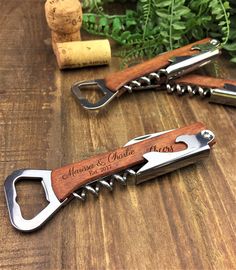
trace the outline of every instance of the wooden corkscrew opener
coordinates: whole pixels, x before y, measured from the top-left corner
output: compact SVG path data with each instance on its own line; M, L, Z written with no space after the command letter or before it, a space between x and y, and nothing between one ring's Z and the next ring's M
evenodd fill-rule
M190 74L177 79L166 84L166 89L169 94L175 92L179 95L182 95L186 93L192 96L198 95L203 98L208 98L210 103L214 103L232 106L236 106L236 80L231 80L211 77L198 75L194 74Z
M15 171L6 178L4 187L7 204L12 225L18 230L27 232L35 230L45 223L50 217L64 205L75 197L83 201L86 199L86 194L91 193L98 196L101 188L113 189L115 180L125 186L130 175L132 180L137 184L167 173L182 167L192 164L209 155L211 147L214 142L214 134L210 131L205 129L205 126L201 123L196 123L185 127L159 133L150 134L133 139L123 147L107 153L101 154L61 168L53 170L43 170L23 169ZM36 180L40 179L46 195L46 198L49 203L44 209L31 219L27 220L22 215L20 207L16 200L17 196L15 185L17 181L26 179Z
M81 104L83 108L91 110L98 109L104 106L116 97L118 97L127 91L130 93L137 90L141 90L154 89L166 84L170 81L180 77L208 63L221 53L220 50L220 43L214 39L207 38L200 41L190 44L178 49L161 54L152 59L142 63L114 73L110 74L103 79L79 82L75 83L72 87L72 91L77 101ZM97 103L92 103L82 95L82 89L87 87L96 86L101 90L103 96Z

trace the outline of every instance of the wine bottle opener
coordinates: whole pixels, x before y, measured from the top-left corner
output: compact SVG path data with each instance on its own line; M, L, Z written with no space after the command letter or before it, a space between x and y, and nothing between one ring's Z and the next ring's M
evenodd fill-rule
M128 68L127 69L110 74L103 79L79 82L75 83L72 87L72 92L78 102L86 109L92 110L101 108L107 104L116 97L118 97L127 91L130 93L137 90L143 90L157 88L159 85L168 83L169 81L188 73L210 62L220 54L220 44L217 40L208 38L197 42L190 44L178 49L161 54L150 60ZM82 95L82 88L97 86L101 91L103 96L97 103L92 103Z
M27 232L37 229L42 225L63 206L75 197L83 201L86 199L86 194L91 193L98 197L101 188L113 189L115 180L125 186L130 176L137 185L153 178L194 163L203 158L209 155L211 147L214 142L214 134L210 131L205 129L205 126L201 123L195 123L195 124L174 130L142 136L134 139L129 142L123 147L110 152L98 155L82 161L53 170L43 170L23 169L15 171L6 178L4 186L5 194L11 223L18 230ZM17 194L15 186L17 181L26 179L40 180L45 191L46 198L49 203L44 209L31 219L25 219L22 215L20 205L16 202Z
M177 79L171 82L166 85L167 92L170 93L177 92L178 95L182 95L186 93L192 96L198 95L204 98L204 97L209 98L209 102L215 103L232 106L236 106L236 80L229 80L198 75L191 74Z

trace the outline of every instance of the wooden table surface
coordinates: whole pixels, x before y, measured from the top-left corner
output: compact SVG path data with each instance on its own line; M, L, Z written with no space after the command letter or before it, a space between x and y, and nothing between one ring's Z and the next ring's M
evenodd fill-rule
M100 67L63 71L59 71L49 43L50 33L45 21L43 5L45 1L31 0L21 1L1 0L0 59L0 177L1 184L0 201L0 269L236 269L236 206L235 202L236 194L235 186L236 174L236 108L210 104L197 98L179 97L161 92L148 91L131 95L127 94L113 101L111 105L98 112L87 112L77 105L70 91L71 84L78 80L100 78L119 67L118 59L114 58L110 67ZM10 225L3 189L4 180L14 169L27 168L51 169L120 147L136 136L184 126L197 121L202 121L216 134L217 142L209 159L138 186L121 187L117 185L113 193L103 191L97 200L91 196L84 204L75 200L59 211L42 229L30 234L20 233ZM19 199L26 217L32 217L33 213L44 206L43 193L40 184L19 183L18 187ZM219 76L234 79L236 74L235 65L230 64L221 56L218 70Z

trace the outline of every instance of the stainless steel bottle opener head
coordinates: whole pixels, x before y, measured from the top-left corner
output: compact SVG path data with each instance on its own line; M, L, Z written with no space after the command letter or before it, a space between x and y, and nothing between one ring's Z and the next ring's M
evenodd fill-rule
M39 170L23 169L15 171L10 175L6 178L4 186L5 194L9 213L11 224L17 229L21 231L32 231L43 225L49 218L65 204L69 200L67 199L62 202L59 201L54 192L52 188L51 177L51 170ZM23 179L37 180L40 179L45 192L46 198L49 203L46 207L33 218L28 220L23 217L21 211L19 204L17 203L16 182Z
M100 79L96 80L88 81L79 82L81 83L76 83L72 86L71 90L76 99L85 109L92 110L100 109L101 108L111 101L111 100L117 96L118 92L111 92L106 86L104 80ZM92 86L93 86L96 85L103 95L103 97L95 103L88 102L90 101L84 97L81 90L85 87Z

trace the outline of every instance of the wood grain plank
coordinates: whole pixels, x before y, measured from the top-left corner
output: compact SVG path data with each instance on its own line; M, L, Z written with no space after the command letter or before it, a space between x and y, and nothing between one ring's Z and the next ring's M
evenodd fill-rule
M41 168L46 168L49 163L51 167L54 162L60 158L54 155L53 159L50 159L50 142L55 119L59 117L55 111L55 106L57 99L57 95L60 90L56 92L54 81L54 70L55 66L50 48L44 45L44 41L48 36L46 25L43 17L43 2L35 1L26 1L17 3L14 1L1 1L2 15L0 20L4 27L0 29L1 56L0 71L1 69L0 84L0 169L1 184L3 187L4 179L13 169L30 167ZM2 194L0 197L0 214L1 220L0 237L1 241L0 246L0 269L46 269L50 268L51 255L50 252L50 235L42 231L39 237L38 233L27 236L16 231L10 226L5 200L1 189ZM33 213L33 208L38 209L42 206L41 204L42 191L34 188L34 185L29 188L24 185L18 188L20 202L21 202L27 216Z
M84 203L73 201L63 209L40 230L31 234L23 234L14 230L9 222L4 196L0 194L0 269L169 269L236 269L236 263L236 194L236 169L235 165L236 155L236 109L210 104L201 99L168 95L163 91L149 91L123 95L109 106L98 112L87 112L77 105L69 89L74 81L101 78L119 69L119 60L113 57L111 66L60 72L57 67L55 58L48 44L49 33L44 16L44 1L28 0L20 2L2 0L1 5L1 14L0 21L3 26L0 30L0 175L1 186L5 177L15 169L26 167L52 169L115 149L123 145L131 138L145 134L184 126L197 121L203 122L216 134L217 144L214 148L209 159L192 166L188 167L137 186L131 184L127 188L117 185L113 193L104 190L98 199L91 197ZM28 216L42 206L41 199L43 192L34 185L20 185L19 190L19 199ZM212 74L229 79L235 79L236 73L235 66L229 63L226 57L222 56L218 62L217 75L210 64L203 73ZM92 99L97 95L91 93Z

